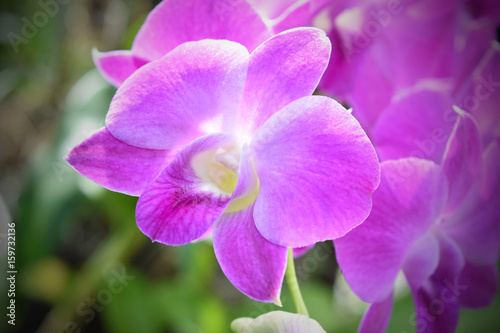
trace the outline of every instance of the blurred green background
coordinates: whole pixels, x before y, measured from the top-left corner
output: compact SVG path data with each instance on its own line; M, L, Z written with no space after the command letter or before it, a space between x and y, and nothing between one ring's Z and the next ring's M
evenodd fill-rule
M243 316L255 317L278 307L251 301L236 290L223 275L215 259L211 243L206 241L181 247L169 247L153 243L137 229L134 218L136 199L105 190L78 175L63 159L71 148L104 125L104 117L115 89L101 78L90 59L93 46L102 51L130 48L135 34L156 1L99 0L21 1L2 1L0 5L0 186L1 305L0 332L188 332L229 332L230 321ZM338 272L331 242L320 245L295 262L301 287L310 314L329 332L355 332L366 305L355 298L346 286ZM7 325L8 318L4 312L9 301L7 296L6 223L16 223L16 326ZM495 306L477 311L463 311L458 332L499 332L500 303L497 298ZM403 286L397 296L397 301L389 332L415 332L413 304L407 290ZM285 282L282 297L285 311L295 311ZM39 24L30 28L26 22Z

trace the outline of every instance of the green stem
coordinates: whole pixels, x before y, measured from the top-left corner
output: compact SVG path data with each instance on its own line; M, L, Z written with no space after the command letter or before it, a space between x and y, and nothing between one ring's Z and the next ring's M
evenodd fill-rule
M287 267L285 275L296 309L297 313L308 316L308 311L303 300L299 287L295 271L294 261L293 254L293 249L289 247L288 252L288 260Z

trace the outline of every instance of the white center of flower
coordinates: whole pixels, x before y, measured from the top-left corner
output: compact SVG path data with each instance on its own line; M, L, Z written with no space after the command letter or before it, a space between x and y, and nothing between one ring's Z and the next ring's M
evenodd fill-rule
M209 191L218 192L222 194L232 194L236 186L238 177L237 174L239 166L240 149L234 146L227 148L221 148L214 150L204 152L197 155L192 159L191 164L197 175L205 181L205 185Z
M233 146L220 148L215 150L208 151L198 154L192 159L191 164L197 176L204 180L202 187L207 191L218 193L222 195L232 195L238 182L239 163L241 155L241 145L235 145ZM246 189L239 193L237 198L233 198L225 212L234 212L244 209L252 204L257 197L259 190L259 181L254 168L252 177L245 186Z
M236 187L237 181L237 174L233 171L229 169L219 162L216 161L209 164L207 171L207 174L211 182L215 185L221 190L227 193L232 193Z

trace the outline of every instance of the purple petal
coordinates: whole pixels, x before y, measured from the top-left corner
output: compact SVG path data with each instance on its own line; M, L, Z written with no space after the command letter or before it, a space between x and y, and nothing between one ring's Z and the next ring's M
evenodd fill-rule
M233 193L233 200L243 199L251 195L254 191L258 189L259 183L256 171L250 156L248 146L245 144L242 149L241 154L239 165L238 174L238 179L237 184Z
M377 46L379 50L370 49L369 53L376 53L381 65L398 88L410 87L423 78L449 78L454 69L453 57L458 11L458 1L418 1L395 7L398 12L395 16L390 8L392 4L371 2L370 4L362 6L362 18L357 25L357 33L354 37L355 52L365 51L366 47ZM367 72L372 69L366 66L363 71Z
M416 325L418 333L454 333L458 321L459 313L459 303L455 300L451 300L445 304L440 298L440 292L449 290L441 284L437 284L425 289L422 288L413 293L416 311Z
M287 249L269 242L263 238L256 228L253 216L255 198L258 192L258 179L246 145L242 149L238 173L238 179L231 203L220 218L215 222L213 239L215 252L222 269L230 281L241 291L248 296L259 301L280 303L279 297L287 259Z
M384 300L377 303L371 304L364 315L357 333L384 333L388 327L392 312L393 306L393 296L391 292L388 297Z
M483 154L482 163L482 171L480 189L479 189L481 198L486 199L499 195L497 190L500 185L500 174L497 172L500 168L500 141L493 141L488 145Z
M328 2L327 16L324 24L328 31L328 36L332 43L332 55L327 69L320 83L320 88L334 96L346 98L356 90L355 94L360 96L356 99L359 106L363 104L361 100L363 96L361 92L364 88L369 87L364 92L367 100L372 100L381 103L392 95L393 85L391 76L382 69L381 62L386 63L389 56L380 50L385 51L385 44L380 48L379 38L368 38L363 30L373 23L373 14L374 10L373 5L364 3L360 5L355 2L347 0L333 1L323 0L313 2L312 7L317 9L323 6ZM366 115L367 121L372 115ZM380 92L380 97L374 92ZM363 76L363 80L358 79Z
M483 140L486 146L492 140L500 138L500 112L498 112L498 106L500 102L500 44L495 40L472 74L468 73L470 78L468 83L469 87L463 91L457 97L457 105L472 114L478 123Z
M366 58L366 54L372 54L372 44L366 44L366 38L359 38L360 34L357 32L362 30L366 25L367 19L371 19L368 6L355 6L355 8L349 8L348 1L329 1L327 23L329 31L328 35L332 43L332 54L329 65L320 84L320 88L332 95L346 97L347 94L351 92L354 85L360 81L358 79L360 74L364 77L378 72L378 68L371 67L367 70L361 60ZM324 4L325 0L321 1L316 1L320 7ZM371 94L368 90L366 93Z
M466 263L465 266L460 275L459 284L465 288L460 294L460 304L465 307L472 308L479 308L488 306L492 304L498 291L499 276L497 266L495 265L482 266Z
M336 29L333 29L327 34L332 44L331 56L326 70L319 84L319 89L333 96L345 98L348 92L352 90L353 83L354 68L359 68L358 63L360 57L356 55L349 55L347 50L341 47L345 45L340 34Z
M194 242L200 242L205 240L212 236L213 232L213 226L211 226L207 231L198 238L193 241Z
M458 276L463 267L464 263L460 250L456 244L448 238L444 237L440 237L439 243L440 247L440 263L436 271L426 285L416 290L412 290L417 316L416 320L418 333L453 333L457 325L459 316L459 296L464 287L457 283Z
M135 147L118 140L111 135L106 128L103 128L74 148L68 155L66 159L79 173L100 185L108 189L130 195L139 196L144 190L156 177L160 172L171 160L176 150L154 150Z
M453 75L455 83L455 92L463 88L464 84L473 82L475 70L483 59L489 58L487 50L491 49L492 41L496 39L496 33L488 20L478 20L462 19L456 32L455 41L455 52L450 60L455 62L455 66L456 73ZM470 112L464 104L470 104L470 99L474 94L474 90L467 92L473 94L469 97L463 96L458 97L458 107ZM464 103L466 98L468 103Z
M448 236L442 233L436 233L439 244L439 255L440 257L439 264L431 279L438 282L448 285L447 281L451 282L459 277L465 264L465 259L459 246Z
M161 2L148 16L136 37L132 48L135 53L155 60L160 58L179 45L186 42L207 39L214 39L235 41L243 45L251 51L271 36L269 29L258 15L246 1L222 0L171 0Z
M480 265L491 265L497 262L500 255L500 215L500 211L498 208L500 204L500 178L497 173L500 168L500 147L498 142L493 142L487 148L483 155L482 172L477 182L460 208L445 223L441 225L441 229L445 232L457 242L462 250L468 261Z
M149 61L133 54L132 51L121 51L123 50L107 52L103 53L93 49L92 55L94 63L103 76L111 83L117 87L121 85L128 77L145 64L149 62Z
M313 243L313 245L296 248L293 249L293 257L296 258L300 257L307 253L307 252L313 248L314 248L315 245Z
M186 43L181 45L161 59L143 66L120 86L112 102L106 120L107 129L117 138L127 143L144 148L159 149L172 148L180 143L185 144L198 137L208 134L233 128L235 114L240 103L244 87L248 60L248 52L242 45L227 41L203 40L205 41Z
M331 47L330 42L323 31L313 28L300 28L284 32L273 37L264 43L251 54L249 63L247 81L240 113L240 124L244 127L246 134L253 134L268 118L291 102L299 98L311 95L314 91L327 65Z
M452 212L459 207L466 196L477 176L481 168L482 150L480 135L476 124L473 117L461 111L447 145L442 164L443 168L448 180L449 191L448 189L449 196L447 206L447 212Z
M441 91L421 90L410 94L392 103L380 117L373 131L373 141L381 160L397 159L407 157L413 157L427 159L440 163L457 116L453 110L451 100L447 94Z
M274 21L272 26L275 33L281 32L298 27L302 27L311 26L313 18L315 17L317 13L314 9L314 7L310 0L308 1L300 3L295 1L294 5L289 7L284 13Z
M309 245L319 241L340 237L363 221L367 216L371 208L371 195L379 183L379 164L373 148L365 133L350 113L332 99L320 96L304 97L291 103L267 121L265 125L257 131L250 145L260 183L260 190L256 201L254 216L257 227L264 237L274 243L290 247L300 247Z
M427 279L435 272L439 262L439 244L433 233L429 232L422 237L415 242L414 242L407 255L403 268L408 283L412 288L416 289L422 286Z
M390 76L383 72L373 51L359 58L357 67L353 67L353 77L363 77L363 80L353 79L352 86L349 92L348 97L350 103L353 109L353 114L360 122L362 126L370 135L374 126L382 113L388 107L390 102L393 97L395 87ZM361 69L369 68L371 70L361 71ZM330 71L335 72L335 66ZM335 73L330 74L335 76ZM375 90L373 87L377 87Z
M287 258L287 248L273 244L261 236L255 225L253 214L254 204L242 210L222 215L215 224L213 238L216 257L224 273L235 287L249 297L258 301L279 303L280 295L283 278L285 273Z
M446 182L440 167L431 161L414 159L402 159L397 161L388 161L381 164L382 176L379 188L373 193L373 206L370 216L363 223L341 238L334 241L338 263L351 289L363 300L370 303L379 302L386 298L392 290L395 279L405 260L413 244L426 233L436 220L444 207L446 198Z
M203 153L208 153L209 157L204 158L215 163L215 150L232 142L232 136L225 134L218 134L199 138L178 152L174 159L160 174L156 179L144 192L137 201L136 218L139 229L154 241L158 241L168 245L183 245L200 238L210 227L216 219L220 217L230 202L231 194L219 189L196 170L198 166L195 159Z

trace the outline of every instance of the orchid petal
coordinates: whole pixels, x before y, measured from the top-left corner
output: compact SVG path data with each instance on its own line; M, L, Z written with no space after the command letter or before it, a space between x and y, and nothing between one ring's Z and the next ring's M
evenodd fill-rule
M239 165L238 174L238 179L237 184L233 193L233 200L247 197L253 193L257 189L259 185L259 181L257 176L256 171L250 156L248 145L245 144L242 149L241 154Z
M460 91L464 93L463 88L472 85L475 74L482 65L488 59L491 54L491 48L492 43L496 38L496 34L495 29L492 29L491 22L483 19L474 21L470 20L462 20L455 34L455 53L449 58L456 63L454 67L456 71L453 75L455 83L455 93ZM467 111L470 111L476 118L478 114L467 108L471 105L471 97L478 93L473 91L475 87L466 92L471 96L461 95L458 99L459 107ZM481 103L485 99L481 99L480 104L482 104L477 110L486 106L486 104ZM479 122L480 118L475 119ZM479 94L474 97L479 97ZM472 103L476 108L475 103Z
M302 27L311 26L313 20L317 13L311 1L301 2L296 1L293 5L289 7L278 17L274 20L272 25L274 33L279 33L284 31L298 27Z
M255 226L253 216L254 204L242 210L230 213L224 213L217 221L214 226L214 250L221 268L233 285L250 298L263 302L273 302L279 304L282 283L285 272L287 259L287 248L274 244L263 238Z
M92 55L94 63L102 75L112 84L117 87L121 85L125 80L139 68L149 62L149 61L133 54L132 51L123 50L106 52L100 52L96 50L93 50Z
M393 102L381 115L373 131L373 141L381 160L397 159L407 157L413 157L427 159L440 164L449 137L452 131L457 115L451 108L452 104L448 95L440 91L428 90L423 90L411 93Z
M395 88L391 76L384 72L380 67L379 61L376 56L376 52L369 52L358 59L358 64L352 70L352 74L355 78L363 76L363 80L353 79L352 86L348 94L348 99L353 109L353 115L358 119L362 126L367 132L370 135L381 114L387 109L393 97ZM330 71L335 72L335 67L331 67ZM331 76L335 76L335 73L330 73ZM377 90L372 88L377 86Z
M500 226L498 222L500 217L498 206L500 202L498 199L492 200L483 206L479 206L476 212L461 223L456 224L446 228L446 232L458 243L469 260L475 263L484 265L489 264L498 260L500 252Z
M340 45L344 46L342 38L337 30L334 28L327 34L332 44L332 49L331 54L327 68L319 84L319 90L325 92L331 95L336 96L336 98L341 97L345 98L348 92L352 91L352 87L354 84L353 73L355 68L361 68L358 65L360 56L347 54L348 52L341 48Z
M135 147L118 140L111 135L106 128L103 128L74 148L68 155L66 159L79 173L100 185L108 189L130 195L139 196L144 190L170 161L175 153L175 150L154 150Z
M231 203L223 214L214 225L213 237L215 254L223 271L233 285L249 297L259 301L280 303L279 299L283 277L286 268L287 254L287 248L276 245L263 238L256 228L253 216L255 198L258 188L258 179L250 156L248 147L245 145L242 150L239 165L237 185L234 190Z
M497 170L500 170L500 141L492 141L487 147L483 153L482 176L481 175L480 194L481 198L486 199L499 195L498 191L497 191L500 185L500 175Z
M460 112L456 123L445 151L442 164L445 173L448 179L449 195L447 206L447 211L452 212L459 207L469 191L479 172L481 167L482 149L480 135L476 124L473 118L464 112Z
M211 226L207 231L198 238L193 241L194 242L201 242L208 239L212 237L213 230L213 226Z
M173 160L160 174L156 179L144 192L137 203L136 218L139 229L154 241L158 241L168 245L183 245L200 238L210 227L216 219L220 217L230 202L231 194L222 191L198 174L193 165L193 159L203 153L213 151L232 142L232 136L225 134L218 134L199 138L178 152ZM214 163L216 158L212 157Z
M457 20L459 1L420 1L409 3L400 15L389 16L390 22L381 32L381 36L377 39L385 44L384 49L385 66L393 68L393 77L399 87L407 87L412 85L421 78L447 78L454 71L453 57ZM372 19L371 14L367 19Z
M240 103L245 83L248 58L248 52L242 45L227 41L204 40L204 41L186 43L181 45L161 59L143 66L121 85L112 101L106 120L107 129L118 139L135 146L154 149L168 149L181 143L185 144L200 136L233 128L235 114Z
M497 265L480 266L469 263L466 263L464 268L461 273L459 280L459 284L464 287L459 296L460 298L460 304L465 307L472 308L479 308L488 306L492 304L498 291L499 275Z
M323 31L313 28L299 28L290 30L274 36L265 42L250 55L247 80L243 100L240 111L240 118L239 122L246 134L251 134L265 123L268 118L291 102L299 98L312 95L327 65L331 47L330 42Z
M391 292L388 297L384 300L377 303L371 304L364 315L357 333L384 333L388 327L392 312L393 306L393 296Z
M475 185L463 202L462 206L453 215L450 220L441 225L441 229L449 235L459 245L468 261L480 265L491 265L497 262L500 255L500 225L498 222L500 219L500 211L498 208L500 204L500 178L497 173L500 168L500 145L494 140L483 153L482 172Z
M313 243L313 245L296 248L293 248L293 257L296 258L300 257L306 254L309 250L313 249L315 245Z
M329 98L317 96L303 98L291 103L268 120L264 126L257 131L250 145L260 183L260 190L256 201L254 215L257 227L265 238L276 244L291 247L300 247L310 245L316 242L340 237L359 224L366 218L371 208L371 194L379 183L379 164L372 145L356 120L339 104Z
M498 106L500 102L500 95L498 88L500 85L500 43L497 41L493 41L489 50L485 52L484 56L477 66L472 75L468 72L469 77L468 84L468 89L464 89L457 97L457 102L458 106L471 113L477 121L485 144L489 144L491 140L500 139L500 112L498 112Z
M429 279L431 275L435 272L439 263L439 243L435 236L430 231L413 243L408 253L403 266L403 270L409 285L413 288L416 289L423 285L425 281Z
M272 35L270 31L260 17L246 1L222 0L195 0L191 1L179 0L162 1L148 16L136 37L132 49L137 55L158 59L182 43L207 39L231 40L240 43L251 51Z
M363 223L341 238L334 241L338 263L351 289L363 300L370 303L379 302L385 299L392 291L394 282L399 271L402 267L413 243L423 236L436 220L444 207L446 199L446 181L439 166L431 161L415 159L403 159L396 161L388 161L381 164L382 176L379 188L373 193L373 207L370 215Z
M439 239L440 255L440 262L436 271L429 280L427 284L416 290L412 289L417 316L417 331L420 333L454 333L457 325L459 316L459 300L456 294L461 291L454 286L464 265L464 259L457 245L446 236L440 235Z

